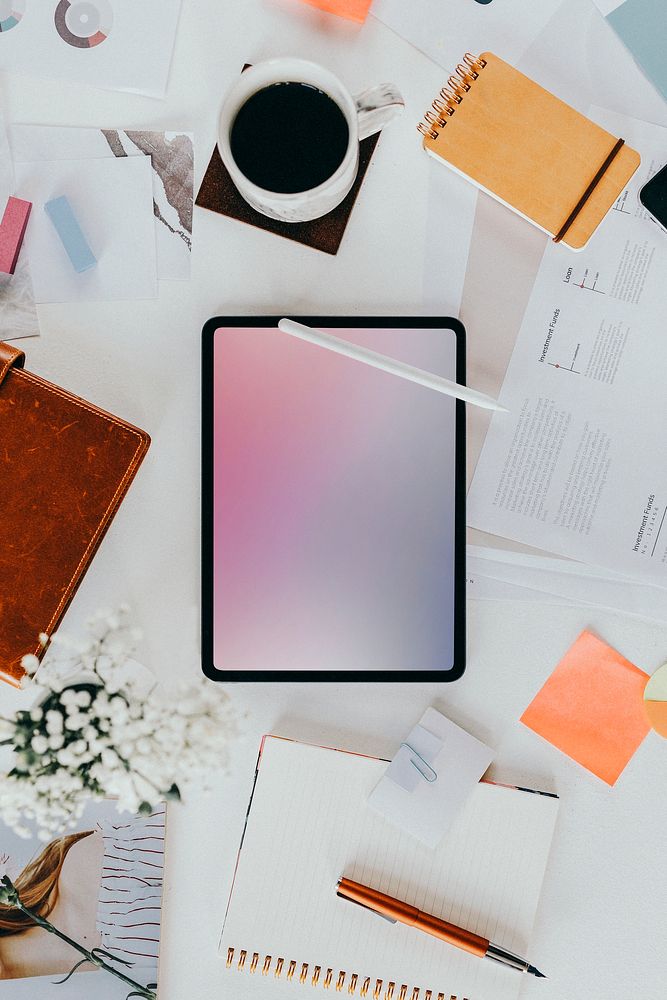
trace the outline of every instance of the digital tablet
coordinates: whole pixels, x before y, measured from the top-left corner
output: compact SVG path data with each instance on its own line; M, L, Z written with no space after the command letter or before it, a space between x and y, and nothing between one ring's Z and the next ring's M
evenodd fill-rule
M448 396L279 331L278 317L242 318L212 318L203 330L203 668L215 680L306 680L451 681L462 675L465 663L465 405ZM465 330L457 320L446 318L345 318L289 316L299 322L447 378L465 384Z

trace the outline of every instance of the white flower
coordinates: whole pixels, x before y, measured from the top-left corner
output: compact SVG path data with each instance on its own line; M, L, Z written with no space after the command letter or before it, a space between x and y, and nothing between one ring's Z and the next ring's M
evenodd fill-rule
M49 748L49 743L46 737L41 735L33 736L31 743L31 747L34 752L41 755L45 754Z
M120 759L115 750L109 749L102 750L101 759L104 767L112 770L120 764Z
M56 735L63 732L63 717L61 713L55 710L49 710L46 715L46 730L51 735Z
M227 697L216 686L202 680L171 692L161 689L152 673L132 660L133 647L141 635L129 625L126 611L104 612L93 617L89 638L75 642L63 636L52 636L45 664L32 682L38 698L50 698L50 709L45 715L37 704L31 713L36 730L27 738L23 728L21 740L13 722L0 723L0 736L16 741L12 776L0 777L0 820L29 837L27 822L34 823L40 837L48 839L76 823L89 799L116 796L120 811L136 812L142 803L157 804L172 784L182 789L198 775L200 785L207 770L225 765L227 746L234 729ZM49 754L49 774L41 774L44 754ZM81 690L83 675L87 684L101 686L97 691Z
M56 755L57 762L64 767L69 767L74 764L76 764L76 759L68 747L63 747Z
M67 730L72 731L80 730L86 726L87 721L85 716L77 711L73 714L69 715L64 724Z
M26 674L33 675L37 670L39 666L39 659L33 654L25 654L21 660L21 665Z

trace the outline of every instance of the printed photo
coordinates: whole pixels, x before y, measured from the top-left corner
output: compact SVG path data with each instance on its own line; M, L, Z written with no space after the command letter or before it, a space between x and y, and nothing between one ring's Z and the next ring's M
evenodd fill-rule
M162 896L165 828L165 806L159 806L149 817L118 813L112 800L89 805L75 828L45 844L34 838L24 840L0 823L0 875L9 875L25 908L47 920L63 934L92 953L97 949L108 963L138 983L157 982ZM65 941L38 925L20 909L0 905L0 977L3 1000L26 996L38 1000L51 995L65 1000L90 994L89 974L95 975L95 998L126 997L129 987L85 960L67 983L56 988L53 983L66 977L83 957ZM82 980L84 976L87 988L81 993Z

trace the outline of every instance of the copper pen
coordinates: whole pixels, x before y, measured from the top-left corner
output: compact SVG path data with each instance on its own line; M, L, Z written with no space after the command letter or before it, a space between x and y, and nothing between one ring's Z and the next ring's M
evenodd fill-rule
M547 978L525 960L494 944L487 939L420 910L416 907L341 876L337 884L337 895L367 908L393 922L399 922L426 932L449 944L464 950L478 957L490 959L509 968L541 978Z

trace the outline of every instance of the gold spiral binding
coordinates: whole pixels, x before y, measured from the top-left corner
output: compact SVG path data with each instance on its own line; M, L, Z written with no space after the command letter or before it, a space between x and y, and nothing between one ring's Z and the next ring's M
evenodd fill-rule
M231 968L235 965L238 970L254 976L258 971L264 978L272 973L274 978L293 982L296 975L301 985L309 982L311 986L342 993L346 992L350 996L364 998L372 996L373 1000L420 1000L421 987L379 979L372 980L368 975L362 979L357 972L348 974L347 970L335 970L331 967L313 966L309 977L310 967L309 963L299 963L293 959L286 961L284 957L274 957L270 954L261 955L253 951L248 964L249 951L242 949L237 950L233 947L227 948L226 967ZM447 996L441 992L435 994L428 988L423 994L424 1000L459 1000L458 996L451 994Z
M417 128L422 135L436 140L439 135L439 130L445 127L449 118L455 113L474 83L478 78L481 71L486 65L486 61L481 57L475 57L470 53L466 53L461 63L457 65L454 73L449 77L445 86L441 89L438 97L433 101L430 109L426 113L422 121L418 123Z

